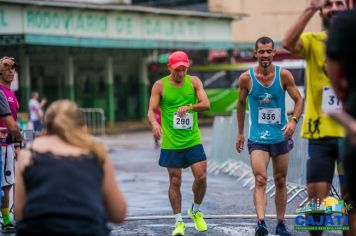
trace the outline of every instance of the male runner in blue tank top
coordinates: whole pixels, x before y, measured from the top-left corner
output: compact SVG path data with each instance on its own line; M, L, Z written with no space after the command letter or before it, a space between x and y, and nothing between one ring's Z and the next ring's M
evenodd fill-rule
M293 76L289 71L276 66L272 63L275 52L273 40L267 37L262 37L256 40L254 54L258 61L258 65L243 73L239 79L239 96L237 109L238 131L236 143L236 148L238 152L242 151L244 144L244 125L246 102L247 96L249 100L249 125L248 150L251 157L251 165L255 178L254 203L258 220L255 235L267 235L268 231L264 219L266 207L266 199L267 169L270 157L272 157L274 181L276 190L275 199L278 222L276 228L276 235L291 235L288 231L284 223L287 195L286 184L286 180L288 165L288 152L293 148L293 142L291 138L295 130L298 119L301 114L303 107L303 100L295 84ZM287 91L295 103L292 117L288 122L285 106L285 91Z

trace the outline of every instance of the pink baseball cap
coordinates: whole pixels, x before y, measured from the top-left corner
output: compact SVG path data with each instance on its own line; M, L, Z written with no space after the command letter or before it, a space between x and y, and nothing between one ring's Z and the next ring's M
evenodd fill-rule
M189 59L186 53L182 51L176 51L169 55L169 61L168 65L174 69L175 69L180 66L190 67L189 61Z

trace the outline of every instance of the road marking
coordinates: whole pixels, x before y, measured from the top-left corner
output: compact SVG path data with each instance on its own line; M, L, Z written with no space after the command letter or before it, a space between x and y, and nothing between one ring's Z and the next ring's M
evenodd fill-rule
M204 218L207 219L218 219L227 218L225 219L232 218L253 218L257 217L256 214L225 214L223 215L204 215ZM131 221L138 220L152 220L167 219L171 219L175 217L172 215L155 215L151 216L130 216L125 219L128 221L133 220ZM292 218L292 219L299 215L296 214L287 214L286 213L285 218ZM265 218L276 218L276 215L274 214L267 214L266 213ZM191 219L190 218L189 216L183 216L183 218L187 219Z

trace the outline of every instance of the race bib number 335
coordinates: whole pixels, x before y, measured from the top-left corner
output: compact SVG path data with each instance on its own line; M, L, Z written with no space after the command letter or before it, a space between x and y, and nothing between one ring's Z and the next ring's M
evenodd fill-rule
M183 117L180 117L176 114L178 113L174 113L173 125L174 129L182 129L191 130L193 126L193 115L190 113L185 113L187 114Z
M281 108L259 108L258 111L258 123L261 124L281 124Z

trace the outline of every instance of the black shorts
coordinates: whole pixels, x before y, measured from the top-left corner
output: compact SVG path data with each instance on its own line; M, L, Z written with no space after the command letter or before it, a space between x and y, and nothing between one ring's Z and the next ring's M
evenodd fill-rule
M341 152L343 148L344 140L343 138L339 138L327 137L328 138L313 139L309 139L308 148L307 171L307 183L322 182L326 182L332 184L335 169L335 165L336 161L338 165L339 180L342 185L344 181L342 162L342 158L343 154Z
M275 157L279 155L281 155L287 153L291 150L292 150L294 143L292 139L290 139L279 143L273 144L266 144L250 141L252 140L248 140L248 150L250 155L254 150L260 150L265 151L269 153L271 157Z

